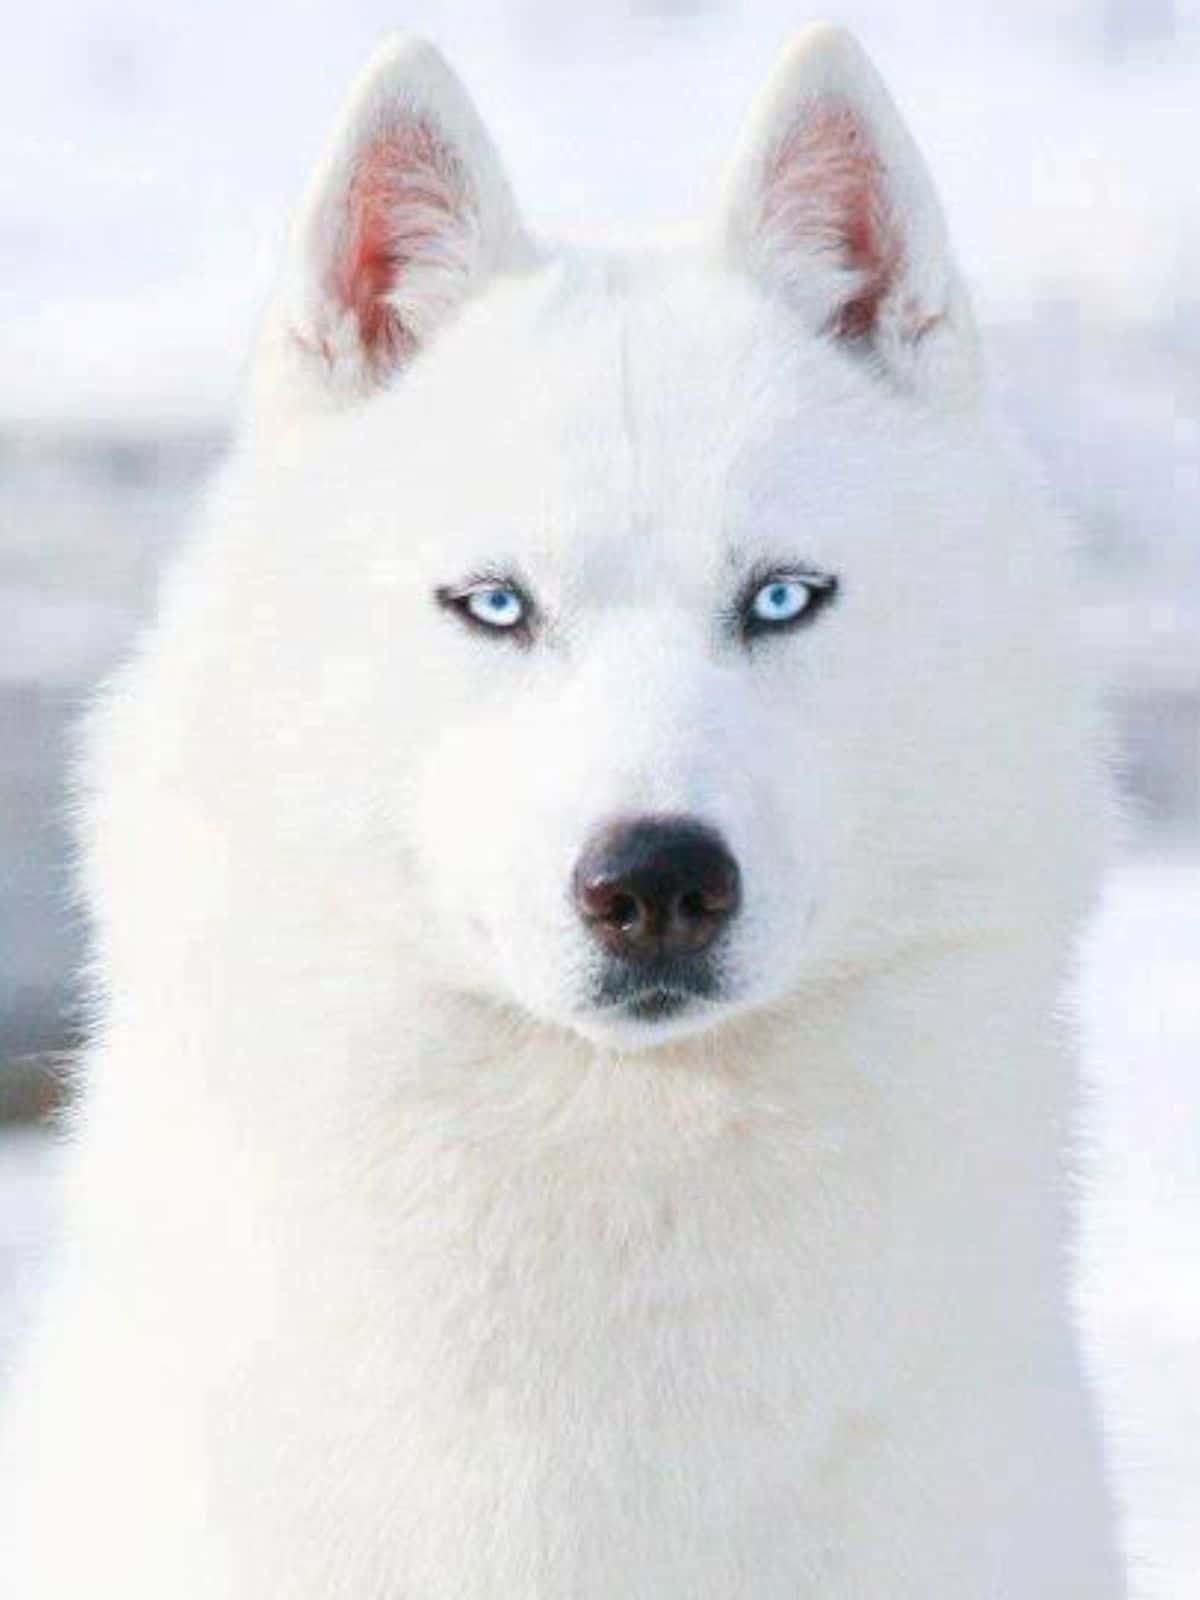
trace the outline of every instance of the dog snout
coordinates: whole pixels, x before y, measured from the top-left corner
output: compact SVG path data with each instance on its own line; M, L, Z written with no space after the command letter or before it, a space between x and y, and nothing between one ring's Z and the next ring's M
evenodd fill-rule
M575 869L573 887L575 904L588 931L611 954L627 960L690 956L706 950L735 915L742 899L739 865L719 835L700 822L685 818L642 818L608 825L588 846Z

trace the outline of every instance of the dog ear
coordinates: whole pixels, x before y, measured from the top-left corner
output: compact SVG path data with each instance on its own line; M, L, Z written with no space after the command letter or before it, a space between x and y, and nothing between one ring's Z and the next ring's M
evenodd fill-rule
M435 48L423 41L397 36L385 41L372 58L350 96L296 218L280 296L269 317L262 356L263 382L300 375L328 397L351 398L369 393L405 363L472 292L492 275L521 268L533 258L494 147L463 87Z
M752 112L730 170L721 219L721 241L724 252L794 304L814 328L857 353L866 354L895 381L930 396L969 394L976 380L976 341L970 307L949 250L941 209L923 161L878 74L854 39L842 29L819 23L803 32L783 55Z

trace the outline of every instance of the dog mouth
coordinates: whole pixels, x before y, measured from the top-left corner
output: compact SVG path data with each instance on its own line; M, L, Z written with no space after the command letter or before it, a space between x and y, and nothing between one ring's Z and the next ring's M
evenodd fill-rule
M655 1022L676 1016L690 1005L697 996L683 991L662 988L646 989L628 998L621 1006L624 1014L638 1021Z
M592 1003L601 1011L643 1023L663 1022L676 1017L699 1002L720 998L723 984L711 965L662 961L649 968L633 969L623 965L606 968L595 987Z

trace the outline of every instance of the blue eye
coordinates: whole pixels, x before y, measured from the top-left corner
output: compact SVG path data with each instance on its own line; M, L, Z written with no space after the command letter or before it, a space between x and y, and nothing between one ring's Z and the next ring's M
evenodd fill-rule
M458 586L441 587L435 592L438 602L473 627L495 633L510 633L523 640L528 640L534 608L521 586L514 581L498 577L476 579Z
M464 608L473 619L487 626L502 629L513 628L525 618L526 604L521 594L513 587L497 584L476 586L461 597Z
M837 594L838 580L832 575L815 570L789 571L772 572L754 581L744 592L740 608L740 626L743 637L749 639L774 631L783 631L808 622Z
M795 578L781 578L771 580L758 589L751 602L751 614L760 622L769 624L790 622L801 615L813 601L813 591L807 583Z

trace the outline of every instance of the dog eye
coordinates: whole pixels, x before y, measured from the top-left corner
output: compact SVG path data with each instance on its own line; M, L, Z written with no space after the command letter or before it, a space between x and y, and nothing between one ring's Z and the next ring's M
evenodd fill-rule
M458 614L467 624L498 633L527 634L533 607L523 590L511 579L479 579L457 588L441 588L435 593L439 603Z
M523 598L515 588L499 585L488 585L470 590L462 596L462 604L469 615L475 620L489 627L507 629L517 626L525 617L525 606Z
M762 586L754 595L751 605L751 613L755 620L769 624L790 622L799 616L811 603L812 591L807 584L794 579L776 579Z
M831 575L817 572L780 571L757 578L747 587L739 611L742 637L751 638L775 631L783 631L810 621L837 592L837 579Z

